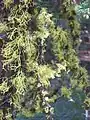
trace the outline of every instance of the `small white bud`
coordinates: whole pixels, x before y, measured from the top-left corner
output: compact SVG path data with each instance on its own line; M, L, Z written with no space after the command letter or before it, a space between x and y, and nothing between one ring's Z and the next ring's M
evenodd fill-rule
M48 93L47 91L42 90L42 94L45 95L49 94Z
M89 19L89 15L86 15L86 19Z
M85 33L89 33L86 29L85 32Z
M45 102L43 102L42 105L45 105Z
M71 102L75 102L74 101L71 97L69 101Z
M49 107L47 107L49 106L45 107L45 112L48 113L49 113Z
M45 99L47 102L49 98L47 97L45 97Z
M41 87L41 85L42 84L38 83L37 87Z
M79 39L80 42L82 42L82 39Z
M52 107L51 106L50 111L53 115L54 111L54 108Z

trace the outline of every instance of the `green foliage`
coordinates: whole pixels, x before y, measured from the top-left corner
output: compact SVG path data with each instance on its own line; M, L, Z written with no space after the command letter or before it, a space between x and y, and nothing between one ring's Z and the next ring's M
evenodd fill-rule
M65 119L68 120L84 120L85 118L84 114L83 116L84 111L82 105L80 104L83 104L85 97L84 93L79 91L74 91L74 93L72 93L73 95L71 100L68 100L64 98L63 97L59 99L59 100L55 105L55 112L56 110L55 114L55 118L58 120L60 119L65 120Z
M4 4L7 9L13 2L13 0L4 0Z
M63 86L61 89L62 96L69 98L70 98L71 94L71 91L65 87Z
M65 1L65 0L62 2L61 11L61 16L65 19L67 20L70 31L70 33L72 37L72 41L74 49L77 50L77 48L79 44L79 40L78 40L80 33L80 26L78 22L75 9L75 5L73 3L72 5L72 0L69 0Z
M76 8L75 6L78 18L80 21L80 22L87 21L89 24L90 16L90 1L88 0L82 1L84 0L82 0L79 5L76 5Z
M9 107L5 107L4 105L0 114L0 119L3 119L3 115L4 116L6 120L15 118L15 117L12 112L16 112L18 114L22 114L28 117L30 116L34 116L35 113L43 112L46 113L47 120L51 119L54 112L50 102L54 102L58 97L63 96L70 98L74 89L78 89L79 87L82 91L86 85L88 81L87 80L87 75L86 71L82 68L80 67L79 69L79 61L76 52L73 48L73 44L72 41L74 37L77 33L73 33L75 27L72 28L72 35L71 33L56 26L55 25L52 19L52 14L48 13L46 8L42 8L38 9L38 7L32 9L34 9L31 14L29 10L30 9L32 8L26 7L30 4L28 3L33 1L26 0L18 4L11 7L11 2L7 3L5 2L7 8L7 4L10 8L10 12L7 19L8 19L5 24L3 23L0 24L0 28L2 28L2 34L4 31L7 35L8 40L4 45L2 52L4 60L3 61L3 69L6 69L10 75L2 77L6 80L0 84L0 93L4 94L0 95L1 99L1 104L2 102L4 97L5 97L9 94L8 100L9 104ZM60 87L60 92L61 90L60 96L57 91L55 94L55 92L51 86L51 80L55 78L59 77L61 82ZM45 59L45 54L52 55L54 59L50 60L47 62ZM70 88L67 87L66 80L70 86ZM66 75L67 76L69 80L64 79ZM49 47L50 51L50 53L48 52L47 47ZM51 48L48 44L48 41L50 45L51 43Z
M0 23L0 33L2 33L6 31L7 29L6 23Z
M4 81L0 86L0 92L3 93L7 92L9 88L7 85L7 81Z

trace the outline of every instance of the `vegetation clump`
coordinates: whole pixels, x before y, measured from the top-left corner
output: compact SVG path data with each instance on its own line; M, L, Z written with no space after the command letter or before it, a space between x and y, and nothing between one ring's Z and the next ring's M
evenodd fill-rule
M47 8L35 6L34 2L31 0L24 0L17 3L13 3L12 0L4 0L5 10L9 10L7 19L0 23L0 32L5 33L7 37L7 41L4 41L4 45L2 49L3 59L3 69L6 75L2 76L2 81L0 84L0 120L14 120L18 114L22 114L28 117L33 116L37 113L44 112L46 115L47 120L53 119L54 109L51 104L53 102L62 96L67 97L69 100L72 96L72 94L75 90L80 91L84 90L88 83L87 77L87 73L85 69L79 66L79 62L76 51L74 48L73 43L76 33L76 28L74 34L74 27L71 27L71 32L64 30L55 24L53 20L53 14L50 13L49 14ZM59 79L60 86L58 90L52 88L51 81L56 78L60 78ZM74 22L74 20L69 22ZM65 0L65 4L67 3Z

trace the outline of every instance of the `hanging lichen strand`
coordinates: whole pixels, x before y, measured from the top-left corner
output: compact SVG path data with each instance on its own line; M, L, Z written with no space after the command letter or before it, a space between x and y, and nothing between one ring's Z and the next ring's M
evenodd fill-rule
M17 115L20 114L27 116L27 117L32 116L36 113L44 112L46 115L47 120L53 120L54 109L51 105L50 103L54 102L57 98L63 95L64 96L70 99L74 89L76 89L83 90L83 89L87 83L87 74L85 70L79 66L79 62L75 51L72 46L72 42L70 36L68 32L63 30L60 28L55 26L53 21L52 20L52 14L49 14L45 8L41 8L35 7L31 0L24 0L15 5L16 4L14 4L8 0L8 2L4 1L6 8L10 10L9 11L7 20L5 19L4 23L0 23L0 28L2 28L2 33L6 33L7 35L7 42L5 42L2 52L4 60L3 61L3 68L6 72L7 70L7 75L2 77L2 81L0 84L0 120L14 120ZM50 81L56 77L60 78L60 86L59 88L61 92L61 94L60 94L54 90L51 86ZM68 83L70 87L68 89L68 86L65 81L63 79L64 75L70 76L67 78L69 78Z
M60 12L64 19L66 19L68 23L71 35L72 35L72 41L74 49L77 49L77 45L79 44L80 28L80 26L77 20L77 18L75 9L75 5L72 0L63 0L62 3L61 8L61 12Z

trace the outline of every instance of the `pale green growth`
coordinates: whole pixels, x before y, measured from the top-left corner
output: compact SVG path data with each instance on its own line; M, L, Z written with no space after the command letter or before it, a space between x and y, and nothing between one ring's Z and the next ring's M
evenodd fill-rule
M70 98L71 94L72 94L70 89L67 88L63 86L61 89L62 96L69 98Z
M14 1L12 0L4 0L4 4L7 9Z
M5 33L3 32L7 31L8 28L5 22L4 23L0 23L0 33Z
M19 112L16 114L22 114L28 117L32 116L36 113L44 112L49 114L48 118L54 111L50 104L51 103L55 101L58 97L64 96L68 98L70 98L73 92L73 89L76 89L76 86L83 90L87 82L87 75L86 71L81 68L79 68L79 61L75 50L73 49L72 38L69 32L66 31L59 27L56 27L52 19L52 14L48 13L46 8L42 8L39 11L36 7L34 13L33 11L33 15L28 12L27 3L28 5L29 0L25 0L23 3L12 7L10 13L8 17L8 24L5 24L8 29L4 30L7 34L8 38L8 42L4 45L2 52L4 59L3 64L3 68L7 67L10 74L10 76L6 79L7 81L1 83L0 86L2 92L4 93L12 86L14 86L16 90L13 94L12 92L10 98L10 104L13 104L13 107ZM57 77L61 78L60 79L60 83L59 89L61 90L61 94L55 93L54 92L53 88L51 88L51 84L50 83L52 79L56 78ZM45 55L46 53L50 54L47 50L46 48L48 47L47 41L49 41L51 45L49 48L52 53L55 60L49 61L50 62L45 61ZM72 87L68 88L65 80L64 79L65 75L67 75L69 80L68 81L71 86ZM9 80L11 81L11 85L6 85ZM11 112L6 108L7 112L8 110L8 115L11 115ZM2 112L1 113L0 115L2 115Z
M7 84L7 80L5 81L1 84L0 85L0 92L3 93L7 92L9 88Z

